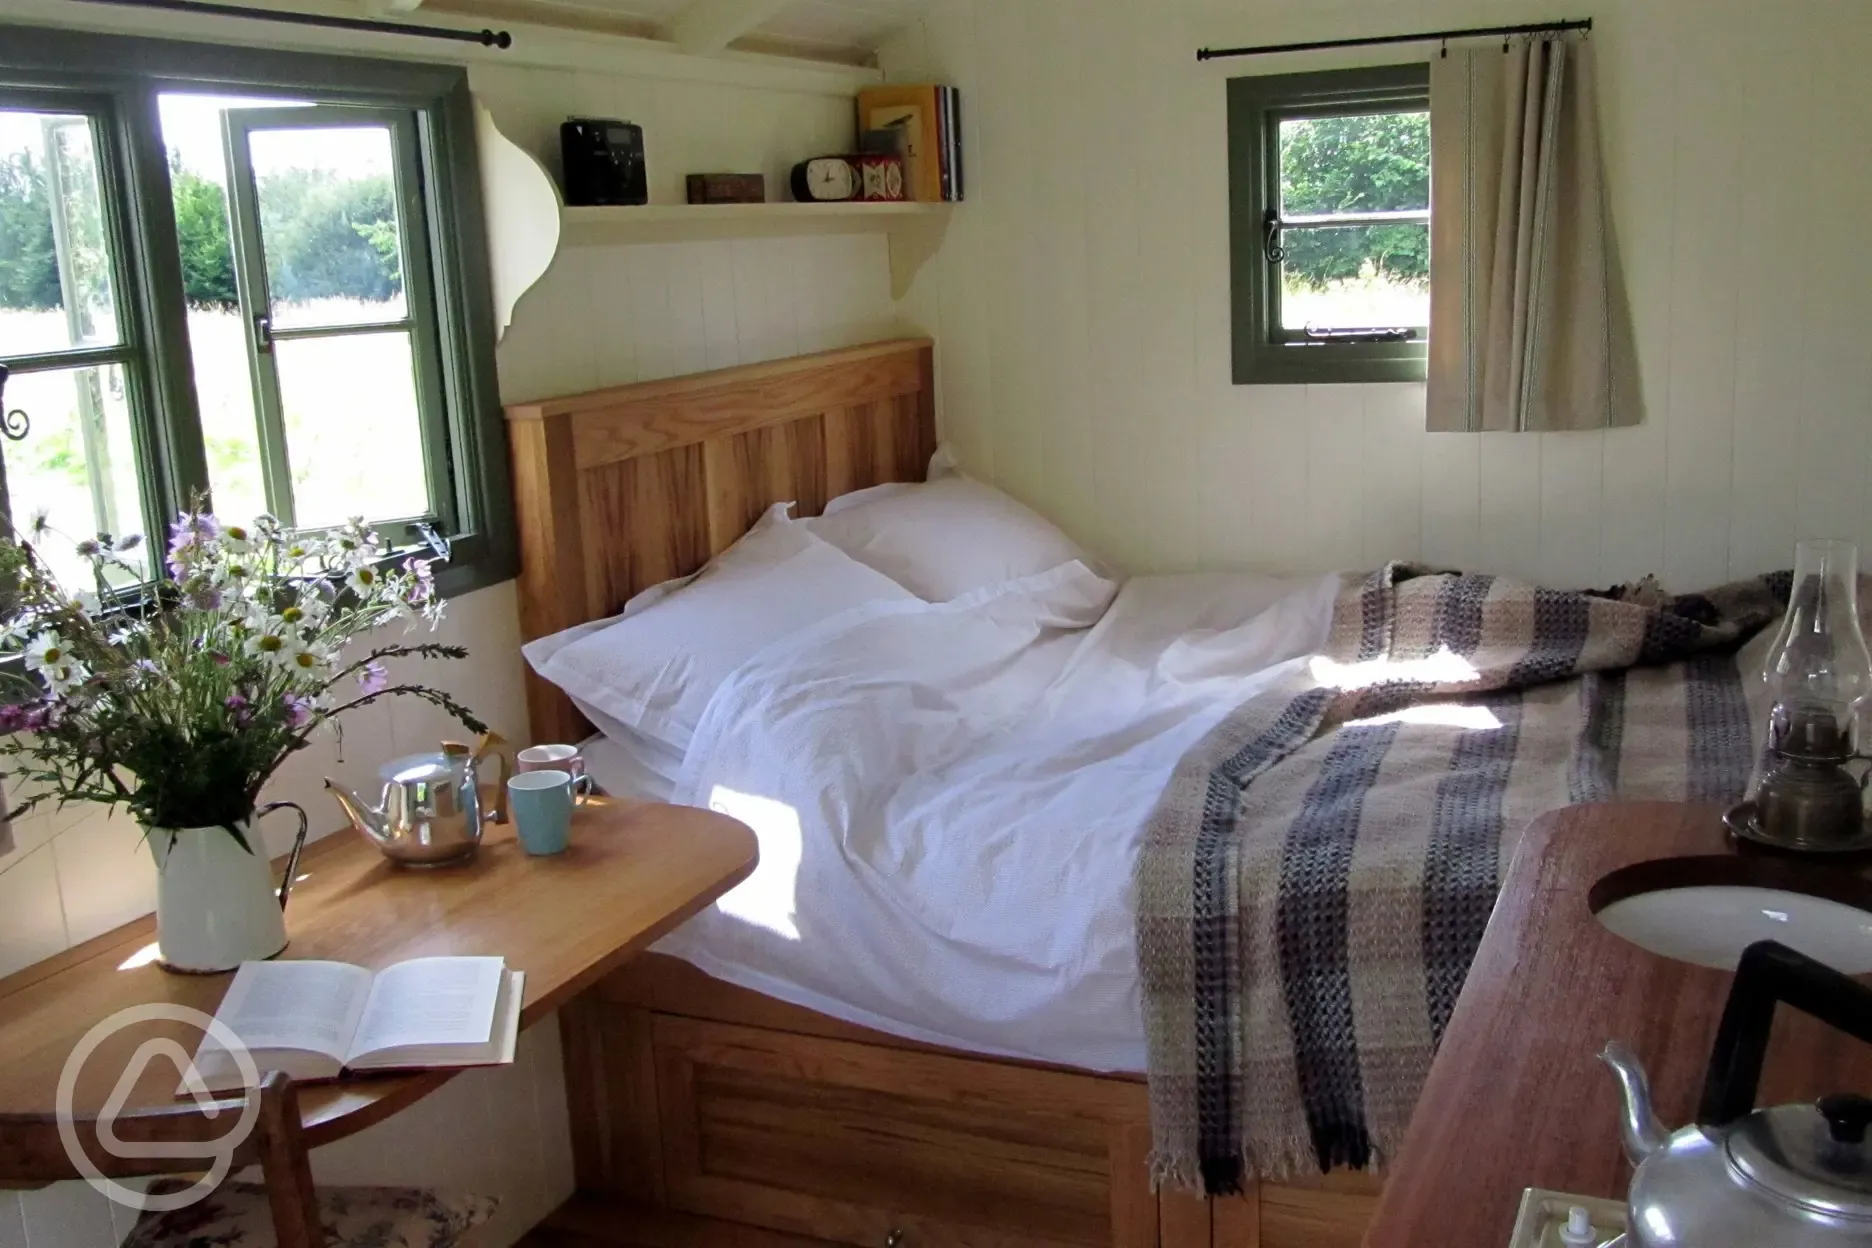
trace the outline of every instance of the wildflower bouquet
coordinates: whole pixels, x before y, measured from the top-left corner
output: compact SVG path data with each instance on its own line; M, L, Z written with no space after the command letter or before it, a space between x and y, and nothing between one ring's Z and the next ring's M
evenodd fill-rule
M143 579L126 558L141 539L100 536L75 544L92 571L93 585L73 593L62 585L36 550L51 534L39 516L25 537L0 538L0 655L24 654L24 669L0 673L9 694L0 714L0 756L32 795L9 814L16 817L45 800L97 802L126 808L146 829L223 826L247 849L242 829L269 777L326 722L382 699L408 695L438 705L474 732L485 726L447 693L418 684L392 684L384 661L403 657L465 658L465 648L433 644L384 644L340 657L352 640L396 619L435 626L443 612L428 562L414 558L386 571L379 536L358 520L321 536L300 538L263 515L250 528L224 523L196 508L182 514L172 528L167 564L174 577L134 593L114 591L110 582Z

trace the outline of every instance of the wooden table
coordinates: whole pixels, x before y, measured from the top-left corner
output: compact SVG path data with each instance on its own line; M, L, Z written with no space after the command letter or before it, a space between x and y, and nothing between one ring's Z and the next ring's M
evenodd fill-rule
M596 798L575 814L571 847L561 855L536 859L522 853L511 826L492 826L475 859L459 866L420 871L394 866L360 836L342 831L306 851L286 915L290 943L282 958L341 960L377 969L414 956L495 954L526 975L521 1027L535 1023L749 876L757 860L756 838L743 824L708 810ZM213 1013L232 975L175 975L153 964L154 920L145 918L0 980L0 1113L51 1113L65 1057L90 1027L128 1005L162 1001ZM419 1099L445 1082L453 1072L437 1071L413 1075L368 1077L303 1087L300 1099L310 1145L323 1144L359 1131ZM76 1109L100 1109L139 1043L155 1035L170 1035L191 1052L200 1034L181 1024L156 1024L123 1030L95 1051L77 1080ZM172 1103L177 1071L159 1060L149 1064L131 1096L130 1105Z
M1593 890L1610 872L1648 862L1622 892L1628 894L1676 884L1753 882L1811 892L1872 909L1872 883L1838 866L1735 854L1723 841L1719 807L1654 802L1571 807L1541 818L1525 833L1366 1237L1366 1248L1505 1246L1524 1187L1623 1200L1631 1175L1619 1138L1619 1101L1612 1077L1596 1056L1611 1038L1625 1042L1647 1068L1659 1117L1672 1130L1693 1119L1715 1030L1733 975L1655 956L1614 936L1593 918ZM1756 1103L1766 1105L1813 1099L1836 1090L1872 1091L1872 1048L1783 1007L1777 1016Z

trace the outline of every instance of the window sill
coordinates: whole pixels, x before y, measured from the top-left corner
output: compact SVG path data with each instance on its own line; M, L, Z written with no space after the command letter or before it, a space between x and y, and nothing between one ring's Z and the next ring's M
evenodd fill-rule
M1424 381L1427 375L1427 345L1421 342L1401 344L1278 345L1268 344L1238 349L1233 360L1233 383L1239 385L1372 383Z

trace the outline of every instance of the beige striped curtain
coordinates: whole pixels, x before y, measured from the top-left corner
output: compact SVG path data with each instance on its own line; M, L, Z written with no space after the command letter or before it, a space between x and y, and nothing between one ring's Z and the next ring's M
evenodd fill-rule
M1431 61L1432 245L1427 414L1430 431L1565 431L1637 424L1641 415L1629 315L1612 240L1600 156L1591 44L1552 38L1517 41L1505 52L1496 44L1449 52Z

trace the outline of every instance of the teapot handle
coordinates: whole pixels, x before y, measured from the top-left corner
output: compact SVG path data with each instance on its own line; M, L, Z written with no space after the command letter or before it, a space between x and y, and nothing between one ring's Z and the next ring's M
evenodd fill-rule
M498 765L498 775L496 783L496 796L490 810L486 811L486 818L491 822L504 825L508 820L507 808L508 804L507 786L510 778L510 765L507 755L496 748L477 761L475 767L476 783L479 783L479 763L489 756L493 757Z
M1706 1127L1722 1127L1749 1114L1755 1107L1755 1096L1777 1003L1790 1005L1865 1042L1872 1043L1872 990L1829 966L1775 941L1761 941L1747 947L1742 955L1719 1026L1709 1062L1697 1122Z

